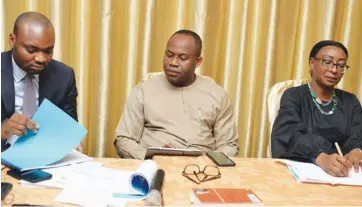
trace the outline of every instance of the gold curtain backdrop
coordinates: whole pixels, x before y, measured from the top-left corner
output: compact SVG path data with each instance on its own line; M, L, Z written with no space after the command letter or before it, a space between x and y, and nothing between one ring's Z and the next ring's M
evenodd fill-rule
M74 68L79 92L78 103L79 122L89 130L85 143L85 152L92 156L117 157L113 144L116 128L129 92L147 73L162 71L162 62L164 51L168 38L178 29L188 29L196 31L202 38L204 46L202 54L205 59L197 72L211 77L227 90L234 106L239 132L240 157L265 157L270 133L266 103L266 95L269 88L277 82L293 79L309 78L308 56L313 44L324 39L332 39L344 43L351 54L347 63L351 66L338 87L354 93L362 101L362 0L356 0L2 0L2 52L9 49L8 38L16 18L21 13L27 11L38 11L47 16L53 23L56 33L55 58Z

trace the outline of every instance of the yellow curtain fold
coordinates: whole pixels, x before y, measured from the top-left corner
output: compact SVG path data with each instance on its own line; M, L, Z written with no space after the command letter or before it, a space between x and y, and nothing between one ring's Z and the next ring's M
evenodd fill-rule
M317 42L324 39L332 39L344 43L350 52L348 63L351 67L342 80L338 87L356 94L362 101L362 1L358 0L175 0L8 0L2 0L2 52L9 49L8 38L16 18L20 13L28 11L38 11L47 16L53 23L56 33L56 42L54 58L74 68L79 92L78 103L79 122L89 130L85 143L85 152L89 155L99 157L116 157L113 142L117 125L130 90L149 72L162 71L162 60L167 40L178 29L188 29L196 31L203 40L203 62L197 73L209 76L227 90L234 106L239 130L240 157L265 157L269 140L270 129L266 104L266 94L269 88L276 83L284 80L309 78L308 56L312 46Z

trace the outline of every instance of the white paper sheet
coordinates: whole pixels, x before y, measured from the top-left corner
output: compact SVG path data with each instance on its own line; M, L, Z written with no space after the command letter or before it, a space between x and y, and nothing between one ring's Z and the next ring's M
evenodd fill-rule
M39 166L28 168L23 168L22 171L36 169L44 169L53 168L70 165L73 164L85 162L93 160L94 159L90 157L77 151L78 150L74 150L62 159L52 164L51 164L44 166Z
M47 172L51 174L52 174L52 178L49 180L42 181L37 183L31 183L23 180L19 180L19 184L20 183L27 187L34 187L57 188L62 188L69 183L84 179L84 176L87 176L87 172L91 172L95 171L100 168L102 168L102 163L91 161L93 162L87 162L76 164L61 167L45 169L43 171Z
M294 161L288 160L280 160L277 162L281 162L286 164L294 177L299 181L302 182L325 183L329 183L334 185L336 184L349 185L353 185L362 186L362 172L361 166L359 172L360 173L355 173L353 167L351 170L348 177L335 177L328 174L322 169L318 166L314 164Z
M84 206L96 207L107 206L125 206L127 202L127 200L125 199L121 199L113 196L113 193L95 189L83 188L74 187L70 188L65 188L55 199L55 201L59 202L79 205Z

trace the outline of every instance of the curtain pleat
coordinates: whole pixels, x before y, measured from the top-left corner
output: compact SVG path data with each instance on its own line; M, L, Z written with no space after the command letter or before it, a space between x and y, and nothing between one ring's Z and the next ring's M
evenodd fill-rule
M275 83L291 79L309 79L308 55L313 45L322 39L333 39L346 45L350 53L348 63L351 67L337 87L355 93L362 101L362 1L356 0L182 0L18 0L2 0L2 52L9 49L8 36L12 31L14 21L20 13L28 11L39 11L50 19L55 27L56 39L54 58L74 68L79 92L78 101L79 122L89 130L85 142L85 152L89 155L99 157L117 157L113 145L115 130L123 110L124 105L131 90L147 73L162 71L162 59L168 38L178 29L190 29L198 33L203 41L203 62L196 72L210 77L227 90L234 106L239 132L240 157L265 157L270 136L266 98L267 92Z

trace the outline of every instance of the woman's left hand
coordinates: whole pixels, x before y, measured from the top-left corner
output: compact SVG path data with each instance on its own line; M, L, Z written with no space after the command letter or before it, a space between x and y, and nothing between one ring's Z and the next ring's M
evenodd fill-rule
M351 151L346 155L345 156L346 160L349 161L349 166L347 167L351 168L353 165L354 167L355 172L359 172L359 167L361 166L362 168L362 151L358 150L359 149L355 149Z

